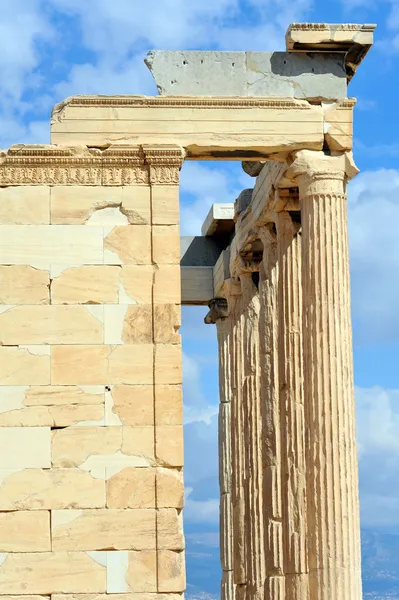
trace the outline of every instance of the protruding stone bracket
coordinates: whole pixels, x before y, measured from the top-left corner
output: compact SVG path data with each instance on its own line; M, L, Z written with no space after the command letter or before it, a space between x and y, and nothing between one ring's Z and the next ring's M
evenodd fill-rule
M213 298L208 305L210 309L206 316L204 320L205 324L215 324L220 319L226 319L229 315L228 302L226 298Z

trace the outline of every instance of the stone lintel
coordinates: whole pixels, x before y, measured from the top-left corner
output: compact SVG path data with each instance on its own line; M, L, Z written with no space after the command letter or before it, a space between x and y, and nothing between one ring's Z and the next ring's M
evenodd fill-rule
M201 230L202 236L212 236L217 238L230 235L234 230L234 203L214 203L212 206L202 226Z
M288 51L292 53L314 53L343 54L345 57L345 68L348 80L350 81L359 65L373 44L373 35L376 25L374 24L338 24L316 23L294 23L289 26L286 36L286 46Z

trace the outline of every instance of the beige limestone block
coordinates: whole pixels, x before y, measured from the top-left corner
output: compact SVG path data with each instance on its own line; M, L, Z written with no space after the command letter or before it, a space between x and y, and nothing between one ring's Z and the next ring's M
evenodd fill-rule
M49 272L26 265L0 265L0 304L9 305L21 305L50 304L50 291L49 293L50 281Z
M0 312L0 344L6 345L27 344L91 344L102 343L104 338L102 318L103 307L94 307L72 306L14 306Z
M145 550L143 551L111 551L107 552L107 590L108 594L120 594L132 592L155 592L157 589L157 565L156 560L157 556L155 550Z
M122 510L106 508L108 509L52 511L51 527L52 537L52 547L54 551L61 550L73 551L88 550L147 550L156 548L156 526L155 509L128 509Z
M179 467L183 466L184 462L183 437L183 430L182 426L156 426L156 458L159 465L174 467Z
M104 404L104 386L98 386L31 386L27 388L22 388L24 392L23 406L42 406L85 405ZM3 398L2 388L0 388L0 397Z
M52 436L52 462L55 467L78 467L91 472L96 476L102 471L101 478L105 477L104 471L108 469L110 477L124 468L131 466L150 466L154 458L154 427L89 427L71 427L53 431Z
M178 332L181 325L181 312L180 305L174 304L156 304L154 307L154 342L158 344L180 344L180 336Z
M147 551L132 551L128 553L128 567L126 577L126 581L128 588L131 592L153 592L157 591L157 553L154 551Z
M39 406L27 407L0 413L0 427L30 427L34 426L61 427L67 427L72 425L96 422L104 422L105 418L104 406L98 404L93 406L88 405L54 406Z
M122 304L126 303L129 304L152 304L153 267L148 265L123 265L122 268L120 288L119 299L119 303Z
M3 597L2 595L2 600L48 600L49 596L29 595L4 595Z
M50 525L50 511L18 511L16 512L0 512L0 552L46 552L51 550Z
M155 345L155 384L182 384L182 366L181 347L180 345L162 344Z
M118 212L119 218L123 218L131 224L148 224L150 220L150 187L144 186L114 187L98 186L92 187L84 186L71 188L70 186L54 186L51 191L51 222L57 224L92 224L93 221L114 224L118 224Z
M50 364L49 347L31 346L27 348L15 346L11 347L0 346L0 385L45 385L50 383Z
M154 185L151 189L152 222L153 225L179 225L179 189L178 185Z
M121 273L121 266L111 265L86 265L67 268L52 266L51 297L51 304L113 304L118 303L119 293L119 284Z
M169 594L147 593L143 592L138 594L129 592L127 593L112 593L112 600L184 600L183 595L179 594ZM53 594L51 600L110 600L109 595L99 594L86 595L82 594ZM1 598L4 600L48 600L44 597L37 597L28 596L14 597L6 596Z
M185 569L185 559L184 552L167 550L162 550L158 552L158 591L163 592L180 592L184 591L186 586Z
M26 428L18 427L4 427L0 429L0 469L16 469L14 470L29 468L49 468L51 465L50 448L51 442L51 430L47 427L30 427Z
M52 369L52 383L64 385L75 384L81 385L118 384L134 385L139 384L151 384L153 380L153 345L135 345L123 345L83 346L75 345L53 346L52 351L51 363Z
M121 210L127 217L130 224L150 224L151 202L151 191L150 187L141 185L142 186L122 186L122 206Z
M183 421L183 405L181 385L155 385L155 419L156 425L182 425Z
M127 386L117 385L112 387L111 392L113 403L112 412L119 417L121 424L133 426L150 426L154 425L154 390L153 386L147 385L137 385Z
M155 479L156 473L155 469L127 467L107 480L106 485L107 508L129 508L133 509L140 508L155 508Z
M105 507L105 482L94 478L88 473L78 469L70 468L66 469L26 469L17 471L7 470L0 470L0 510L26 510L84 508L100 508Z
M72 593L106 593L106 567L99 563L84 552L38 552L36 553L9 553L0 567L0 588L3 594L24 594L27 590L31 594Z
M121 305L112 305L104 307L104 340L106 344L148 344L152 342L152 305L133 305L123 304Z
M14 226L0 225L0 264L27 264L44 268L49 267L51 263L58 264L103 264L104 260L103 241L103 227L96 227L84 228L80 226L58 225L28 225Z
M104 234L104 260L105 264L128 264L147 265L151 263L151 231L149 226L125 225L121 226L114 226L111 230L105 229Z
M156 482L157 490L157 508L174 508L181 509L184 505L184 490L183 473L181 469L161 468L157 468Z
M157 546L158 550L183 550L185 547L183 529L183 525L182 512L177 510L174 508L161 508L156 511L157 519Z
M340 152L345 151L352 150L353 142L353 112L354 104L352 105L347 101L323 104L325 140L330 151L336 151Z
M50 224L50 187L46 186L12 186L0 188L0 224L5 225L25 225Z
M181 286L180 265L176 264L177 265L161 265L154 271L154 304L181 304Z
M157 265L180 265L180 235L178 226L154 226L152 229L153 261Z

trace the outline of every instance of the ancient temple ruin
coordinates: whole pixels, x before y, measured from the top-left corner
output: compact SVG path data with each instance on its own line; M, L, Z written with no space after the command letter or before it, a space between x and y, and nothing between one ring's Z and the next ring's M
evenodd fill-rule
M184 589L182 373L179 329L181 304L210 305L206 323L217 323L220 370L220 453L222 600L361 600L360 541L346 211L347 182L358 172L352 157L352 119L355 100L347 97L347 85L372 44L374 25L293 24L287 32L287 52L151 52L146 59L159 87L160 96L75 96L56 106L51 119L51 145L14 146L0 155L0 595L17 600L148 600L181 600ZM253 189L243 191L233 204L214 206L204 223L203 236L179 239L179 171L184 160L238 160L254 179Z

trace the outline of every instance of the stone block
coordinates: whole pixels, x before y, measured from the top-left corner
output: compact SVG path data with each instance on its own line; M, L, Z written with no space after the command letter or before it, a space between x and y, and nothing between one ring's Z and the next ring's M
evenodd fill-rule
M154 304L180 304L181 298L181 290L180 267L177 263L174 265L161 265L154 271Z
M153 268L154 267L146 265L125 265L122 267L121 280L121 286L119 298L119 303L136 304L152 304Z
M154 357L155 365L155 385L164 384L182 384L182 366L181 345L164 344L159 344L155 346L155 359Z
M182 425L183 421L183 403L181 385L155 385L155 419L156 425Z
M183 592L186 586L185 569L185 559L184 552L167 550L162 550L158 552L158 592Z
M0 265L0 304L10 305L16 304L21 305L50 304L50 290L49 292L50 282L49 271L37 269L27 265Z
M111 265L86 265L73 267L57 266L52 265L51 270L52 279L51 284L51 304L114 304L119 302L119 287L121 272L121 266Z
M17 397L23 394L22 403L23 406L58 406L87 405L104 404L104 386L31 386L30 387L24 386L18 387L0 388L0 398L2 398L1 404L3 405L4 392L18 389ZM7 404L11 407L9 403L13 400L11 398ZM17 404L21 405L21 401L17 400ZM15 402L15 391L14 393L14 404Z
M50 186L11 186L0 188L0 225L25 225L50 224Z
M174 508L181 509L184 505L184 490L183 473L181 469L164 468L158 467L156 476L157 496L157 508Z
M183 428L180 426L156 426L156 457L158 465L173 467L182 467L184 463L183 436Z
M104 224L115 225L126 222L133 224L148 224L150 220L150 188L146 186L131 186L127 187L121 186L95 186L91 187L85 186L71 188L70 186L54 186L51 192L51 224Z
M74 344L97 344L102 343L104 338L103 325L103 306L98 306L38 306L24 306L4 307L0 308L0 344L7 345Z
M35 266L41 268L49 268L51 264L100 264L104 263L103 238L103 227L94 227L86 228L79 226L60 225L56 227L49 225L38 225L34 227L27 225L16 226L0 225L0 263L10 265L19 264Z
M114 228L104 230L104 264L121 264L147 265L151 264L151 230L149 226L137 225L123 225L112 227Z
M94 508L105 508L105 481L93 478L89 473L82 470L70 468L64 469L32 469L16 470L0 470L0 511L21 510L35 511L43 509Z
M106 508L108 509L52 511L51 525L52 539L52 547L54 551L109 550L151 550L156 548L156 526L155 509L125 509L121 510Z
M183 594L169 594L147 593L143 592L138 594L129 592L127 593L112 593L112 600L184 600ZM110 600L108 594L82 595L84 594L53 594L51 600ZM46 597L31 596L11 597L4 597L4 600L47 600Z
M157 591L157 555L156 551L148 550L143 551L129 551L107 552L107 590L108 594L112 594L128 592L153 592Z
M127 467L109 478L106 483L107 508L119 508L126 509L155 508L155 479L156 473L155 469Z
M83 552L37 552L35 553L11 553L7 555L2 555L0 562L0 587L2 594L24 594L29 590L29 594L74 593L106 593L106 566L98 562L87 553Z
M180 235L178 226L154 226L152 229L152 240L153 262L157 265L179 265L180 261Z
M70 427L52 432L52 462L54 467L79 467L99 478L108 478L127 467L141 467L152 466L154 458L154 427Z
M154 342L157 344L180 344L181 339L178 332L181 325L181 310L179 305L175 304L154 304Z
M116 305L104 306L104 340L106 344L151 344L153 335L152 330L152 308L151 304L145 305L133 305L124 304Z
M0 552L46 552L51 550L50 525L50 511L19 511L17 512L0 512Z
M152 225L179 225L179 185L153 185L151 189L152 221Z
M22 347L14 346L10 347L0 346L0 385L43 385L50 384L50 350L49 346L34 346Z
M121 386L117 385L112 387L108 394L111 396L112 404L110 402L110 408L114 416L116 416L120 424L134 426L150 426L154 425L154 390L153 386L145 385L141 385Z
M0 429L0 469L14 470L33 468L49 468L51 465L50 448L51 444L51 430L47 427L4 427Z
M156 511L157 521L157 550L183 550L185 546L183 530L183 524L182 513L174 508L161 508Z
M38 406L25 407L0 413L0 427L32 427L32 426L57 428L58 427L67 427L72 425L105 424L105 410L104 405L97 404L93 405Z
M145 384L153 384L153 345L98 345L86 346L72 345L56 346L52 347L51 367L53 384L62 385L97 385L124 384L128 385Z

